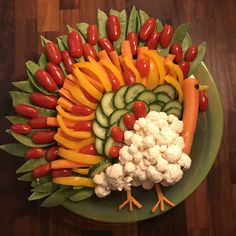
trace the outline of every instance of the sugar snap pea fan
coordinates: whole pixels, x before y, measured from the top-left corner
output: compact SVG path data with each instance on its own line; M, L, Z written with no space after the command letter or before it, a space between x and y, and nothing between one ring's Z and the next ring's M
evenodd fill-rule
M117 140L112 134L114 127L123 133L134 128L125 120L125 116L138 117L135 108L137 104L144 105L145 115L150 111L164 112L168 115L172 114L179 119L185 119L185 110L194 111L193 116L197 116L198 102L194 106L183 103L187 94L184 89L184 81L195 72L204 56L206 44L202 43L199 47L193 46L190 36L187 32L189 27L188 23L180 25L174 32L171 25L163 26L158 19L150 18L144 11L133 8L128 18L125 10L120 11L110 10L109 16L99 9L97 26L84 23L77 23L77 29L68 26L69 34L57 37L57 45L41 36L43 51L37 63L30 61L26 62L28 80L13 82L13 85L19 90L10 92L14 107L17 114L5 116L13 126L6 132L15 138L17 142L1 145L2 149L13 155L24 158L24 163L15 173L22 174L17 180L31 182L32 191L29 200L44 199L41 205L48 207L59 205L67 201L79 202L93 196L95 185L93 178L101 173L105 173L106 169L119 162L119 150L125 145L123 139ZM162 193L160 181L154 183L158 198L152 209L153 213L159 207L163 212L165 208L164 202L174 207L174 202L167 199ZM131 194L131 188L127 188L127 200L119 206L121 210L127 203L132 211L134 203L139 209L143 206ZM196 79L188 88L198 95L199 89ZM190 154L191 140L188 149L182 149L185 153ZM193 136L196 123L193 127Z

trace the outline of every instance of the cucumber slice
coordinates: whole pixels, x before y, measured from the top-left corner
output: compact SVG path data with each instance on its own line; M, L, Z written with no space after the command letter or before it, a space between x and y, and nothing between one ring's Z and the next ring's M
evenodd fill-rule
M106 137L112 136L111 135L111 131L114 126L118 126L118 122L116 122L112 124L108 129L106 133Z
M100 173L104 171L107 167L111 166L112 164L111 160L107 159L102 161L98 163L97 163L90 167L92 168L89 169L89 173L88 173L91 178L93 178L95 175Z
M112 158L109 156L109 152L112 146L119 146L119 144L115 142L111 136L109 137L108 137L106 141L104 146L104 150L105 156L107 156L108 158Z
M156 94L159 93L165 93L172 99L170 100L174 100L176 96L175 89L169 84L162 84L158 86L152 91Z
M159 112L162 110L162 106L159 104L151 104L150 107L150 111L154 111Z
M114 110L116 110L116 109L113 105L113 98L114 94L113 92L109 92L105 94L104 94L101 100L101 106L103 111L105 115L109 117Z
M100 125L99 124L96 120L93 122L93 131L96 137L100 138L101 139L105 140L106 136L106 129L104 128Z
M104 155L104 141L101 139L96 137L95 140L95 145L96 151L99 153L97 154Z
M124 122L123 117L121 117L118 123L119 126L124 133L126 130L128 130L128 129Z
M178 108L181 112L183 108L183 107L181 103L179 101L175 100L169 102L163 107L163 111L166 111L171 108Z
M156 98L157 96L157 101L159 101L165 103L165 104L171 101L171 99L166 93L162 92L158 93L157 92Z
M108 127L109 125L108 117L105 115L100 105L99 105L96 110L95 117L96 115L96 119L99 124L104 127Z
M126 104L132 102L136 96L145 90L146 90L144 86L141 84L136 84L134 85L129 87L125 95L125 100Z
M129 111L125 109L118 109L120 110L115 110L117 111L113 112L110 118L110 123L109 121L110 125L111 125L117 122L118 122L121 117L122 116Z
M171 114L175 115L178 119L181 119L182 113L182 111L177 108L171 108L166 111L166 112L169 116Z
M155 100L156 102L156 94L150 91L144 91L140 93L135 99L137 102L137 100L142 101L143 101L148 104L150 104L154 102Z
M118 89L113 98L113 102L115 107L119 109L121 109L125 107L125 94L129 87L128 86L124 86Z

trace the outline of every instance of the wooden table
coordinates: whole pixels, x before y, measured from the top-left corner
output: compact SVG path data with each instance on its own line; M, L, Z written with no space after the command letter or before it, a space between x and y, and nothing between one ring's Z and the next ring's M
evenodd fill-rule
M207 0L196 1L192 0L178 1L164 0L154 1L96 0L7 0L0 0L0 30L1 34L0 53L0 83L2 96L0 100L1 114L1 143L10 142L9 137L4 133L9 124L3 117L13 111L8 91L13 88L10 82L26 78L24 62L29 59L36 60L41 50L39 36L43 35L52 40L57 36L66 32L66 24L74 26L76 22L84 21L90 23L96 23L96 17L97 7L107 12L111 8L119 10L125 8L129 13L133 5L146 11L151 15L162 19L169 18L175 27L184 22L191 22L191 28L190 32L195 44L205 40L208 45L205 61L219 86L224 108L225 123L224 128L224 135L218 157L207 178L200 186L188 199L172 210L158 217L136 223L122 224L111 224L98 222L78 216L60 207L49 209L40 207L38 202L28 202L26 197L29 193L28 185L16 180L15 170L20 166L21 160L12 157L1 150L0 193L0 217L1 235L5 236L12 235L35 235L101 235L192 235L196 236L205 235L236 235L236 226L235 222L236 216L236 147L235 143L236 133L235 119L236 115L235 105L236 73L236 41L235 26L236 16L235 12L236 6L236 1L228 0Z

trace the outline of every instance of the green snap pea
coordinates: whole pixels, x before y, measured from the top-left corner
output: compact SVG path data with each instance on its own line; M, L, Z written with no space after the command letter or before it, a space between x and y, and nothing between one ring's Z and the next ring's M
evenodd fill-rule
M41 53L41 55L39 59L39 62L38 63L39 67L45 69L47 64L47 59L45 54L43 53Z
M39 193L53 192L57 190L59 186L59 185L52 182L52 181L48 181L50 182L47 182L40 184L36 187L31 190L33 192L41 192Z
M5 118L13 124L19 123L28 124L29 119L24 117L18 116L6 116Z
M44 47L47 42L51 42L51 41L45 38L45 37L41 35L40 37L41 41L41 44L43 48L44 48Z
M106 13L103 11L99 9L98 10L97 15L98 29L99 35L99 39L104 38L102 37L107 37L106 27L107 17Z
M62 51L66 49L66 48L63 43L61 39L61 38L58 37L57 39L57 43L60 51ZM60 63L59 64L59 65L63 72L66 77L68 74L64 66L63 62L62 62Z
M22 80L24 81L20 81L12 82L13 85L17 88L24 92L32 94L31 93L34 91L31 84L29 80Z
M29 182L35 179L33 178L35 177L33 177L31 172L27 172L29 173L26 173L21 176L17 178L17 180L22 181Z
M188 48L192 45L192 41L190 36L189 33L187 33L184 38L181 47L182 45L182 50L184 54Z
M0 149L1 149L12 155L13 155L17 157L25 157L25 153L28 149L28 147L20 143L10 143L8 144L0 145Z
M156 21L156 30L159 32L161 32L163 28L162 22L158 19Z
M73 190L70 195L69 198L71 201L75 201L76 202L84 200L94 195L94 190L93 188L89 188L83 187L85 188L82 188L78 190Z
M66 35L62 35L59 37L64 47L63 51L64 50L66 50L64 49L68 50L68 42L67 44L68 36Z
M146 20L150 18L148 14L144 11L140 9L139 11L140 25L139 31L141 27L143 25ZM139 46L144 46L145 45L145 41L142 41L140 38L139 42Z
M32 181L31 183L31 187L35 188L35 187L39 186L39 185L44 183L47 182L51 181L51 176L45 176L43 177L37 178Z
M46 197L52 193L48 192L50 193L45 193L33 192L28 198L29 201L38 200L43 198Z
M29 160L24 163L21 167L16 170L16 173L23 173L31 171L35 168L39 166L47 163L47 162L43 156L42 158L32 159Z
M79 31L86 40L87 38L87 29L89 25L88 23L82 22L80 23L79 23L76 25Z
M70 32L76 32L80 35L82 42L82 44L86 43L84 36L78 31L70 26L68 25L67 24L67 28L70 34Z
M130 14L128 22L127 31L127 36L129 32L136 32L137 28L137 17L138 13L134 5L133 7Z

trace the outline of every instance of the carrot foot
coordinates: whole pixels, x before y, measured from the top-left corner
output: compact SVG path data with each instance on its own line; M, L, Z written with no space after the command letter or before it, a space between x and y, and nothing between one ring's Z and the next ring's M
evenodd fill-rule
M142 205L131 195L131 191L127 191L127 200L123 202L123 203L118 206L119 211L120 210L124 208L125 206L129 204L129 210L132 211L133 211L133 203L136 207L141 208L142 208Z
M174 208L175 204L167 199L163 194L161 190L160 184L155 184L156 192L157 192L158 200L151 210L153 213L156 212L156 211L158 208L160 204L160 209L161 211L165 211L165 206L164 204L165 202L171 206L173 206Z

